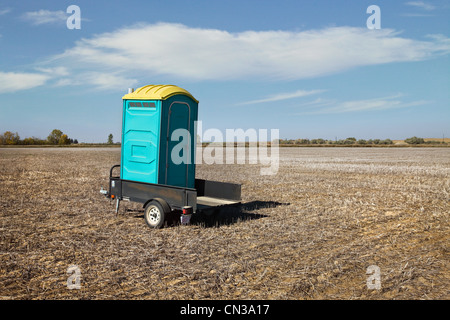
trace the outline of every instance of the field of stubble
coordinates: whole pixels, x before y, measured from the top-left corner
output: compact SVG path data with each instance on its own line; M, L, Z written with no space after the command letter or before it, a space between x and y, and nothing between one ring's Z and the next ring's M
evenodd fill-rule
M243 206L230 217L219 217L214 221L198 220L187 226L172 226L158 230L149 229L144 222L142 209L139 204L122 202L119 215L114 215L114 205L99 193L100 186L106 187L109 168L120 161L119 148L48 148L44 149L0 149L0 299L449 299L450 274L449 270L450 148L280 148L280 169L275 176L260 176L260 165L197 165L197 178L242 183ZM380 290L368 289L366 269L373 265L380 269ZM67 286L68 267L72 265L79 267L81 288L69 290Z

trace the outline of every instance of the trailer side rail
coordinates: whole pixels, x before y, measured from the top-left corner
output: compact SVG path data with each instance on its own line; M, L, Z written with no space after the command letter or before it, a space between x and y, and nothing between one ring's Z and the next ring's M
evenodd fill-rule
M156 198L164 199L169 205L173 209L181 210L185 206L192 206L194 213L196 210L196 205L197 191L193 189L157 184L146 183L126 180L120 180L121 188L121 195L122 199L128 199L131 201L139 202L145 204L150 200Z

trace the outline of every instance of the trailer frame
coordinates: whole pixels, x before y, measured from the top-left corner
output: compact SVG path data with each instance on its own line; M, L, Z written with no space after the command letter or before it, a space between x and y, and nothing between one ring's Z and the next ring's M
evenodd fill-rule
M119 212L120 201L124 200L141 203L146 210L144 216L149 227L159 228L163 226L161 221L154 225L147 220L147 208L151 205L155 206L155 201L158 210L161 210L162 219L166 219L169 214L176 211L185 217L198 213L204 213L209 215L219 210L224 207L239 205L241 202L241 185L239 184L199 179L195 179L195 188L190 188L159 184L135 181L122 179L118 176L114 176L113 172L115 168L120 168L120 164L111 166L109 177L109 185L108 190L101 190L100 192L112 200L116 200L115 213ZM152 208L154 213L156 209Z

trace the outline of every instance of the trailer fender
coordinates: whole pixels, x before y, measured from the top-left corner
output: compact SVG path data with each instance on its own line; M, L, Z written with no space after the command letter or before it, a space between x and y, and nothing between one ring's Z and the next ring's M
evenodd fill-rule
M160 198L153 198L144 203L143 208L145 208L149 202L150 202L154 200L159 202L163 208L166 214L171 212L171 209L169 205L164 199Z

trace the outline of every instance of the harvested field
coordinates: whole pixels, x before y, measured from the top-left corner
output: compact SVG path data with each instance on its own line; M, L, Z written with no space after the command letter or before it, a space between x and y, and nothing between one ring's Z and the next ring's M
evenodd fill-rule
M259 165L197 165L197 178L242 183L243 207L228 219L220 217L214 221L199 220L188 226L173 226L158 230L149 229L144 222L142 209L139 204L122 202L119 215L114 215L114 206L99 193L100 187L106 187L109 168L120 161L120 150L116 148L0 149L0 299L449 299L450 274L449 270L450 148L281 148L279 174L261 177ZM368 289L366 269L373 265L380 267L380 290ZM81 273L80 289L67 289L68 267L75 264Z

